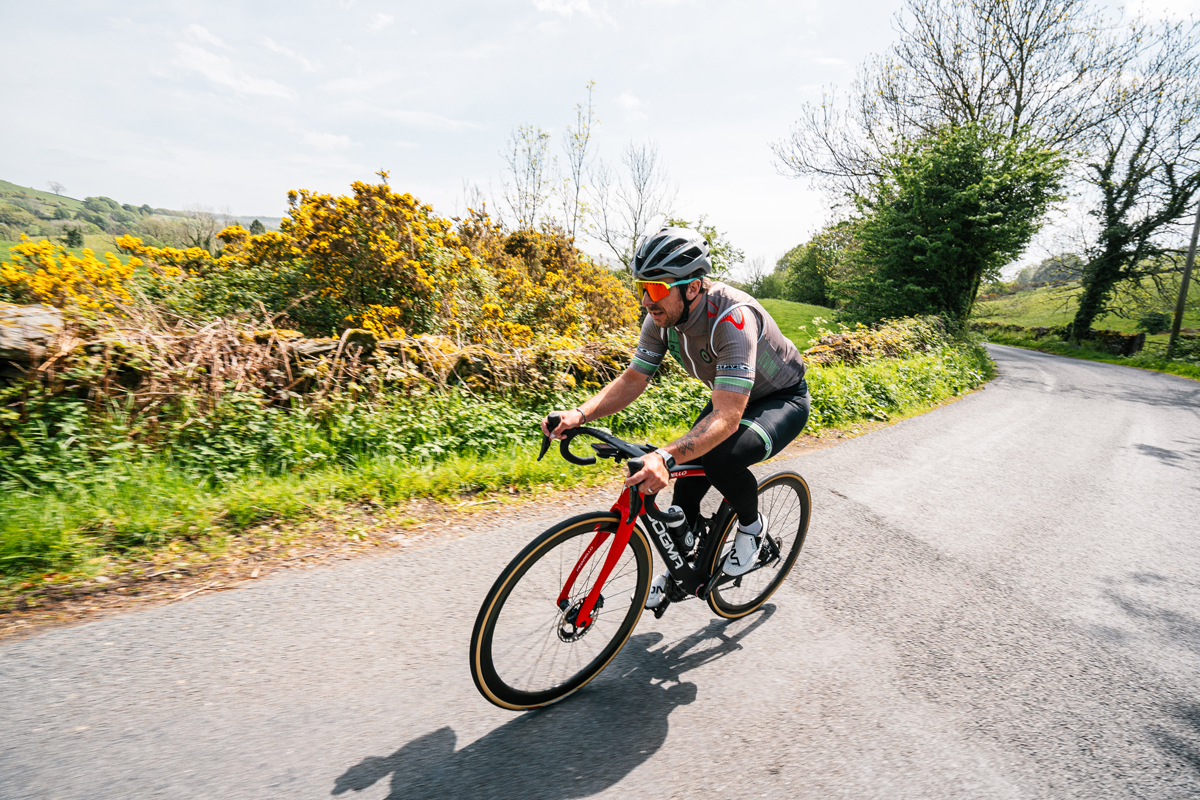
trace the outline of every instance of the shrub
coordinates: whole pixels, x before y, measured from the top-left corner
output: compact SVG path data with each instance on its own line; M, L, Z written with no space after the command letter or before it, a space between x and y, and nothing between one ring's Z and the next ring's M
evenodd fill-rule
M1149 334L1158 334L1166 331L1170 329L1174 318L1169 314L1159 311L1152 311L1141 314L1138 319L1137 330L1145 332Z
M412 197L395 193L385 184L354 183L352 196L317 195L301 191L288 194L292 209L279 231L254 234L236 224L217 235L226 246L219 257L199 248L153 247L130 235L117 239L120 248L152 263L170 265L181 270L182 281L158 296L180 313L212 318L242 311L284 313L290 322L310 334L324 335L357 326L389 339L422 334L447 335L458 341L527 347L541 334L589 338L636 324L638 304L617 277L579 252L570 238L558 230L508 232L477 212L455 226Z
M802 354L808 364L826 365L842 363L851 365L879 358L894 358L929 352L950 343L945 324L940 317L920 317L886 321L869 327L859 324L852 328L842 324L836 332L822 327L818 328L819 336L817 343ZM818 318L813 322L824 322Z
M135 258L124 263L115 255L107 253L104 262L99 261L91 250L84 250L82 258L74 256L64 247L48 240L33 242L22 236L22 241L10 249L17 259L0 264L0 299L17 303L46 303L60 308L75 307L87 309L114 308L114 303L131 301L128 284L135 270L143 264Z

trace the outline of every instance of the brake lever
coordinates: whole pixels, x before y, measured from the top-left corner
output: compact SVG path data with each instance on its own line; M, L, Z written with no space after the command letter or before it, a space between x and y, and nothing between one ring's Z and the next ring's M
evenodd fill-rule
M557 412L553 412L547 416L547 426L550 431L556 430L561 420L561 415ZM552 441L548 435L543 434L540 452L537 460L541 461L548 451Z
M629 514L625 524L630 524L638 517L641 512L643 504L643 497L638 485L630 487ZM645 463L640 459L630 459L627 464L630 477L642 469Z

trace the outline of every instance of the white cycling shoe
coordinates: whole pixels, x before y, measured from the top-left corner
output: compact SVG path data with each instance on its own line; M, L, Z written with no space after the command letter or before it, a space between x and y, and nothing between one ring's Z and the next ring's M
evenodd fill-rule
M759 521L761 526L758 534L752 534L739 528L732 547L725 559L723 570L725 574L736 577L745 574L758 563L758 557L762 544L766 540L767 530L767 520L760 512Z
M653 609L658 607L666 597L666 590L669 573L664 572L653 579L650 588L647 600L645 606L646 609Z

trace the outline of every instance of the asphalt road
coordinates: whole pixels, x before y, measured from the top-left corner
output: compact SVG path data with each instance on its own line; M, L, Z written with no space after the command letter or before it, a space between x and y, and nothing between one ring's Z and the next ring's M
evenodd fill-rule
M806 549L792 576L764 612L733 624L716 620L699 601L673 606L660 622L647 615L608 671L568 702L520 715L495 709L476 694L467 670L467 640L479 602L500 567L551 518L442 540L386 558L276 577L255 587L46 633L0 646L0 798L582 798L1200 798L1200 384L1170 376L995 347L1000 376L982 391L928 414L787 464L806 475L814 492L814 514Z

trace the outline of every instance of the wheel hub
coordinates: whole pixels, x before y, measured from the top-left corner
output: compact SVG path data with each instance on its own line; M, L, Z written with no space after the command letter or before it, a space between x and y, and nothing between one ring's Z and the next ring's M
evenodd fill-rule
M557 629L558 638L564 642L574 642L582 638L593 626L597 614L603 608L604 602L603 594L598 597L592 611L591 619L587 624L580 626L578 622L578 615L586 599L586 594L572 604L568 605L562 612L559 618Z

